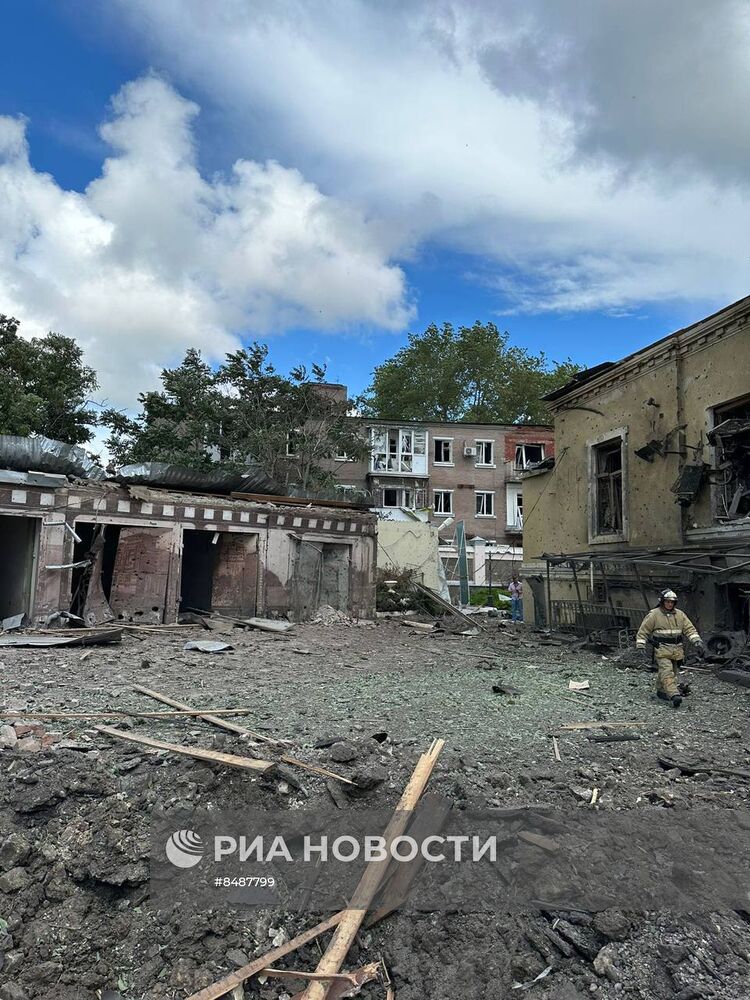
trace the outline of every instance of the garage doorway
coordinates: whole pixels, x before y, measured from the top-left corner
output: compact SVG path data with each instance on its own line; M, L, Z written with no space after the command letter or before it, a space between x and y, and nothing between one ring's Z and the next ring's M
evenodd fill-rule
M293 585L294 601L293 613L297 620L303 621L313 616L320 606L329 606L341 611L350 611L350 572L351 550L349 545L324 542L316 542L299 539L294 570L294 581Z
M23 613L30 614L34 563L37 535L37 519L17 516L0 516L0 550L3 564L0 576L0 620Z
M183 543L180 588L180 611L195 611L214 612L232 617L246 617L255 615L257 606L258 552L258 535L251 533L186 530L183 534Z

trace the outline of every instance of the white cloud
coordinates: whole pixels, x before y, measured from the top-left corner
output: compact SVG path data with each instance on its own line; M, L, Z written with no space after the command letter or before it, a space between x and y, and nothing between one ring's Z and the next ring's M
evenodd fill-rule
M399 330L411 316L402 272L392 264L380 231L354 207L324 195L295 169L238 159L228 176L205 179L197 169L193 128L198 109L157 76L149 76L126 85L112 100L112 116L100 132L113 151L97 177L83 193L62 190L53 178L30 165L23 121L0 117L0 310L18 316L27 335L54 329L79 339L100 376L103 393L117 405L133 405L137 391L152 386L161 367L177 358L187 346L199 346L211 360L238 346L240 333L266 335L295 322L332 330L361 322Z
M342 0L334 5L294 0L219 0L208 6L200 0L127 0L120 9L153 59L209 99L224 114L225 144L242 143L251 134L323 188L356 203L379 223L381 238L394 256L430 242L479 255L485 279L495 283L503 307L533 310L617 309L667 299L720 303L746 294L750 272L746 235L750 221L746 111L750 90L747 4L738 0L677 0L620 2L561 4L556 0L466 0L462 2Z

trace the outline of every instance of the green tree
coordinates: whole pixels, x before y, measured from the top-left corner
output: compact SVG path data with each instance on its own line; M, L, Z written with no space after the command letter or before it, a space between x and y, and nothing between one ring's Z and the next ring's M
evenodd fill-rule
M213 468L224 444L222 435L228 402L218 382L216 374L195 349L189 349L180 365L174 369L164 369L161 373L162 389L141 393L138 398L141 411L134 419L112 408L103 412L99 421L111 431L106 443L115 465L154 461L179 465L198 470Z
M335 394L325 382L325 368L313 364L310 374L302 365L284 377L268 361L268 347L256 343L227 355L219 369L213 370L195 349L189 350L179 367L161 371L162 390L140 394L141 413L134 418L113 410L105 411L100 421L111 429L107 445L116 464L146 461L161 461L198 469L242 470L253 460L281 486L310 491L333 484L337 455L363 459L369 449L356 423L347 418L353 403Z
M84 364L82 350L71 338L52 332L41 338L23 339L18 334L19 322L14 318L0 314L0 370L4 374L0 386L0 433L26 436L35 433L73 444L85 443L93 437L92 426L97 423L97 415L88 403L88 395L97 388L98 383L95 371Z
M462 326L457 329L446 322L441 328L432 323L422 334L409 334L408 344L393 357L375 369L372 383L362 403L366 415L390 419L411 419L427 421L471 421L493 423L545 423L549 418L541 396L566 382L580 367L569 360L551 364L543 353L533 354L523 348L509 344L509 333L500 331L493 323L482 324L478 320L470 327Z

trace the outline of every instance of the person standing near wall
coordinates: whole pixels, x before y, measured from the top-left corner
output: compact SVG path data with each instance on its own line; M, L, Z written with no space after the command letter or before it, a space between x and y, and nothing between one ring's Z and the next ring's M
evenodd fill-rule
M511 598L511 621L523 621L523 585L517 574L513 574L511 582L508 588Z
M648 657L647 645L653 646L657 671L657 697L670 701L675 709L681 705L682 699L677 682L679 666L684 660L683 639L687 638L693 645L701 657L705 655L705 648L698 631L684 612L676 609L677 596L674 591L668 589L661 592L658 606L649 612L643 620L636 636L636 648Z

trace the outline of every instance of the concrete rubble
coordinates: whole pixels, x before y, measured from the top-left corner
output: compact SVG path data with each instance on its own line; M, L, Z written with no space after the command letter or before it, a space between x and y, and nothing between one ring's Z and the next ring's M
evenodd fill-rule
M477 636L403 629L398 619L355 630L346 624L297 623L293 638L234 626L230 651L189 661L182 645L207 634L201 624L149 630L124 630L121 644L87 648L0 648L6 712L67 715L40 722L0 716L0 918L1 1000L98 1000L106 990L125 999L185 1000L276 949L285 950L330 913L184 909L154 912L148 906L151 811L158 802L176 814L185 808L327 811L335 788L339 814L377 806L391 813L425 747L437 733L446 741L430 779L430 791L465 809L567 810L569 815L683 817L706 811L719 827L748 807L750 780L746 692L720 682L711 670L685 671L693 690L678 714L653 697L653 675L559 637L491 618ZM391 983L361 981L361 996L418 1000L424 997L531 995L543 998L698 997L746 998L750 969L750 919L746 910L698 913L545 907L509 912L392 912L353 938L340 971L350 976L383 962ZM244 980L245 997L276 1000L315 983L263 975ZM274 969L314 972L327 945L326 934L272 963ZM554 859L562 835L548 812L547 826L524 835L526 850ZM638 740L609 743L589 740L595 734L638 733ZM222 761L222 755L272 764L266 772ZM148 745L150 741L214 755L201 759ZM97 712L128 712L129 718L105 720L69 717ZM176 714L153 717L156 696ZM570 691L570 679L588 678L589 690ZM227 728L205 721L210 709L226 712L215 717ZM492 685L501 685L514 693L499 699ZM203 716L180 717L190 708Z

